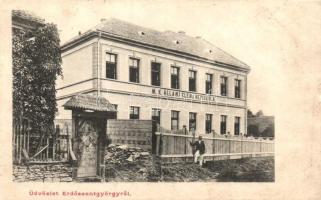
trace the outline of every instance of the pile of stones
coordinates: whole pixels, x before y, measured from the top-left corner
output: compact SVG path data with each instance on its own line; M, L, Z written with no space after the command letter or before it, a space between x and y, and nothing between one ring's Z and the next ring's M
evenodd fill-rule
M18 182L27 182L31 181L36 182L71 182L72 180L72 167L66 164L37 164L35 165L14 165L13 168L13 181Z
M133 162L140 160L144 160L149 159L150 155L149 152L145 151L142 149L138 147L130 147L126 145L120 145L112 144L108 146L105 151L105 157L104 157L106 165L107 164L121 164Z
M119 145L111 144L106 148L105 153L105 165L106 163L105 177L107 182L142 182L159 181L160 169L158 169L154 163L154 157L150 153L143 149L139 147L132 147L125 145Z

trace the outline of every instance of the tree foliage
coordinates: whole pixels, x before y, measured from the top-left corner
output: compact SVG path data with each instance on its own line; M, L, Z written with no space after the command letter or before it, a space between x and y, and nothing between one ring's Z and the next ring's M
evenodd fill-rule
M52 124L55 117L56 107L56 94L55 83L57 76L62 75L61 62L61 57L59 45L60 41L57 28L52 24L45 24L43 25L31 30L23 30L13 29L13 48L12 52L13 64L13 116L15 120L20 120L21 118L30 120L32 124L31 125L34 131L39 132Z
M265 129L263 129L265 130L261 133L262 137L274 137L274 131L275 127L274 129L274 123L270 125Z
M247 128L248 136L260 137L259 126L256 124L252 124L254 125L249 125Z
M249 109L247 111L247 117L254 117L254 116L253 112Z
M255 116L258 117L264 116L264 114L262 110L259 110L256 114Z

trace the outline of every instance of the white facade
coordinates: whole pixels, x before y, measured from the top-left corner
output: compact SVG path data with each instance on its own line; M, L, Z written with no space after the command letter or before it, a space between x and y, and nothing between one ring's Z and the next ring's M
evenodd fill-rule
M190 59L177 53L169 53L134 45L124 42L116 42L100 36L96 36L63 49L62 57L63 61L63 80L58 80L57 85L58 91L57 96L58 108L57 119L71 119L71 111L65 110L62 106L70 97L79 93L86 93L96 95L98 93L117 106L118 111L117 116L118 119L129 119L130 113L130 106L134 106L139 107L139 119L150 120L152 116L152 108L157 108L161 110L160 119L160 126L166 129L171 129L171 110L179 111L179 128L181 129L183 125L189 126L189 112L196 112L196 134L205 134L205 114L212 114L212 128L216 133L220 133L221 115L227 115L226 131L233 135L234 129L235 117L240 117L240 134L246 133L246 96L247 71L238 70L195 59ZM112 53L117 55L117 79L106 79L106 53ZM129 81L129 58L135 58L139 59L139 83L133 83ZM160 87L151 85L151 62L161 63L160 78ZM179 81L180 89L171 89L171 66L179 67ZM196 71L196 92L189 92L189 70ZM212 74L213 79L212 82L213 94L206 94L205 89L205 82L206 74ZM221 75L227 77L227 96L220 96L220 79ZM241 94L240 98L235 98L235 79L241 80Z

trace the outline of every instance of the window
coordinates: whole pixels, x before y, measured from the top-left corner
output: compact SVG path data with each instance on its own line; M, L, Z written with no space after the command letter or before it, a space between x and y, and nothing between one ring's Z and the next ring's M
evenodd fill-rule
M171 111L171 130L178 130L179 128L179 111Z
M212 74L206 74L206 94L213 94L212 87L212 76L213 78Z
M221 85L220 83L221 89L221 96L227 96L227 77L222 76L221 79Z
M241 80L239 80L235 79L235 98L241 98Z
M160 86L160 73L161 73L160 71L161 65L160 63L152 62L151 67L151 84L155 86Z
M196 71L190 70L189 71L189 91L194 91L195 93L196 89Z
M226 124L227 116L225 115L221 115L220 129L220 133L222 134L226 134Z
M131 58L130 57L129 64L129 81L132 82L139 83L139 59Z
M206 133L211 133L212 129L212 114L206 114L206 118L205 125Z
M171 67L171 88L174 89L179 89L179 68L177 67Z
M158 131L157 129L159 128L156 128L160 126L160 117L161 111L160 109L152 108L152 115L153 129L154 131Z
M137 107L131 106L130 109L130 119L139 119L139 107Z
M195 130L196 130L196 113L190 112L189 115L189 128L190 132L192 129Z
M106 78L115 79L117 79L117 56L116 54L106 53Z
M234 126L234 135L239 135L240 133L240 117L235 117Z

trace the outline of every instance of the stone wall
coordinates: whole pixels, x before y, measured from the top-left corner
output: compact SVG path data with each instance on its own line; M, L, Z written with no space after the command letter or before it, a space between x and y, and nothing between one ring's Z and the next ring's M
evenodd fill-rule
M28 165L30 166L22 165L14 165L13 168L13 181L18 182L30 182L28 181L37 182L71 182L72 180L72 168L70 165L66 164L39 164L35 165Z

